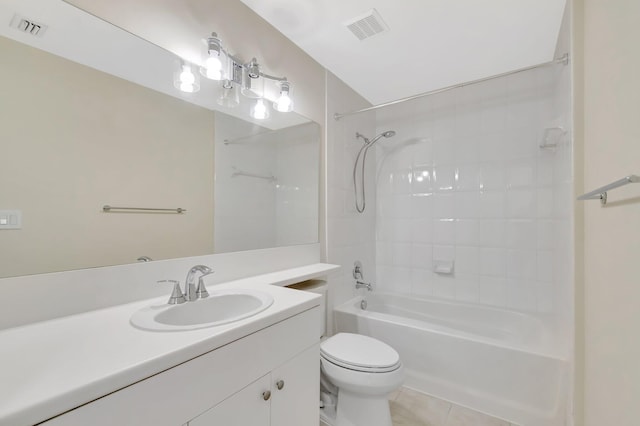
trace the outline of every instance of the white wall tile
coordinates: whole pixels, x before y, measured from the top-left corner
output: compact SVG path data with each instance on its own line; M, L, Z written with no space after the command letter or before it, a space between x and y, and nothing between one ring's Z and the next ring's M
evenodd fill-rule
M396 243L398 244L393 244L393 266L409 267L413 266L413 260L412 243L406 243L400 244Z
M481 276L479 280L479 301L484 304L506 307L508 303L507 281L506 278L488 277Z
M455 215L455 199L453 193L438 193L433 195L433 218L453 218Z
M479 301L479 283L477 275L460 275L462 274L456 276L455 287L455 296L456 300L463 302L476 303Z
M456 191L478 191L481 189L480 174L480 166L477 164L464 164L457 167Z
M507 247L517 249L534 249L537 245L537 230L536 221L532 219L523 219L519 220L511 220L507 221Z
M433 248L431 245L425 244L412 244L411 265L415 268L421 269L432 270Z
M456 167L452 165L443 165L441 166L435 166L433 174L433 186L435 191L443 192L450 191L454 190L456 185Z
M392 231L392 240L396 242L402 242L407 243L412 241L413 233L413 220L409 219L396 219L391 223L393 224Z
M436 127L434 127L433 154L434 152L433 161L433 165L448 165L455 164L455 147L452 135L448 136L437 136L435 132ZM436 121L433 125L437 127L438 121ZM450 129L451 135L453 132L453 126Z
M525 218L536 217L537 212L536 205L536 191L532 189L515 189L507 191L506 196L506 213L507 217L518 218Z
M458 274L463 275L470 275L477 276L479 272L479 253L480 249L477 247L457 246L455 256L455 264L456 278Z
M433 240L435 244L446 245L455 245L455 219L439 219L434 221L434 227Z
M480 196L480 192L454 192L454 216L458 218L473 219L480 217L478 206Z
M553 217L554 201L554 194L552 188L541 188L537 190L537 217L542 218L548 218Z
M455 300L455 279L449 276L445 276L435 275L433 279L432 292L433 296L439 298Z
M433 280L434 282L433 274L430 270L418 268L413 268L412 270L411 293L415 295L422 296L431 296L433 293Z
M506 187L506 181L505 170L503 164L494 162L492 163L485 163L481 165L481 169L480 171L481 189L486 191L499 190L504 190Z
M428 244L434 242L433 231L433 221L430 217L425 219L412 219L412 242L417 243Z
M537 262L536 251L532 250L507 250L507 278L514 279L527 280L532 281L536 279L537 273Z
M553 281L554 263L554 259L553 252L549 250L542 251L537 251L537 281L542 283L551 284Z
M420 194L420 195L432 193L433 189L433 184L432 180L433 174L433 166L420 165L413 168L412 188L411 189L412 194Z
M455 242L457 246L461 245L472 246L479 246L479 224L478 220L472 219L458 219L456 222L456 233Z
M505 205L506 193L498 191L484 191L480 193L478 207L478 215L480 218L495 219L503 218L505 214Z
M513 188L532 187L535 183L536 162L534 158L527 160L522 160L510 162L510 163L507 167L507 188L511 189Z
M479 220L479 245L487 247L504 247L506 243L506 220Z
M413 218L432 219L434 216L433 210L434 198L433 194L415 194L412 198L412 204L411 208L413 213Z
M482 276L505 277L507 272L506 261L507 263L507 253L506 249L500 248L491 248L481 247L479 254L479 271Z
M508 302L508 307L513 309L533 312L537 312L537 291L536 286L531 284L509 281L507 288Z

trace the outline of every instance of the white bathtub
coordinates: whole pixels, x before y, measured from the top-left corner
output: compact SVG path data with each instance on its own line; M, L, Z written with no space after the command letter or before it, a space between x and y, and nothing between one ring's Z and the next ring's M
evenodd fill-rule
M335 313L336 330L364 334L382 340L398 351L408 374L404 385L435 396L524 426L564 426L568 363L556 354L544 324L535 317L511 311L432 299L418 299L390 294L366 295L368 306L365 311L360 308L361 297L354 299L336 308Z

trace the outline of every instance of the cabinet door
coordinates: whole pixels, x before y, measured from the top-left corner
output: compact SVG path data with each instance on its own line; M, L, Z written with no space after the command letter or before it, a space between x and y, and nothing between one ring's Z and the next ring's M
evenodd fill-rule
M271 406L271 426L317 426L319 421L319 390L320 376L319 345L315 345L301 353L286 363L272 371L271 378L272 399Z
M266 375L246 387L200 415L189 422L188 426L269 426L270 402L271 398L265 399L264 392L270 392L270 388L271 380L270 375Z

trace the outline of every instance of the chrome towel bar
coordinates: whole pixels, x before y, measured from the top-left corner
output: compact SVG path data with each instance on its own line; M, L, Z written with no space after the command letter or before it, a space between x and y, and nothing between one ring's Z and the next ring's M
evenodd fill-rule
M583 200L600 199L602 205L606 205L607 201L607 192L613 189L626 185L630 183L636 183L640 182L640 177L634 175L630 175L621 179L587 193L577 198L577 200Z
M154 212L176 213L180 214L185 212L188 210L181 208L175 208L171 209L165 208L153 208L131 207L119 207L104 205L102 209L105 212L123 211Z

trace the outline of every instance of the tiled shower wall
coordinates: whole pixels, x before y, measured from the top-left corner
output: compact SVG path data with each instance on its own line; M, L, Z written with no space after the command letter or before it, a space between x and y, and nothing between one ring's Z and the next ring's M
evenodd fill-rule
M375 116L371 113L358 115L337 121L333 117L333 113L340 113L370 106L364 99L331 73L327 72L327 145L326 149L327 167L327 198L326 202L327 216L327 262L343 266L341 270L331 275L329 281L328 312L332 312L333 307L343 303L356 295L355 282L352 275L353 264L357 260L362 261L365 280L375 282L375 186L373 180L375 173L375 153L372 149L368 156L366 175L369 180L367 188L367 207L362 215L355 210L352 176L353 164L363 141L355 138L355 133L359 132L371 137L375 131ZM328 330L333 331L332 315L328 315Z
M378 111L377 132L396 130L397 136L378 141L376 184L377 188L376 241L377 285L380 291L428 296L543 313L557 313L565 308L570 293L571 255L571 152L570 135L563 130L570 128L569 66L554 65L404 103ZM435 263L453 262L452 274L434 273ZM541 149L546 134L548 144L558 144L555 148Z

